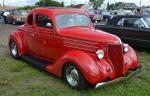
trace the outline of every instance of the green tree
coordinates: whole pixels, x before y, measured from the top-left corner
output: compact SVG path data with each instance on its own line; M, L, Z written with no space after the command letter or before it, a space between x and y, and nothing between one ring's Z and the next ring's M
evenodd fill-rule
M32 6L27 6L19 7L16 9L21 10L29 10L39 7L34 5Z
M40 7L48 7L52 6L59 7L63 7L64 5L63 1L62 3L56 1L50 0L41 0L34 5L36 5Z
M64 1L61 2L61 7L64 7Z
M97 10L100 6L101 8L102 3L103 5L104 0L90 0L90 1L92 4L95 10Z
M116 2L118 3L111 4L107 6L107 10L118 10L120 5L124 4L122 3L124 2Z

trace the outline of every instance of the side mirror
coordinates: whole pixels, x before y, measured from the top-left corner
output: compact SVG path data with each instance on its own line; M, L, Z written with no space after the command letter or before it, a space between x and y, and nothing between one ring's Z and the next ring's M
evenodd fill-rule
M52 23L47 23L46 26L48 28L52 28L53 27Z

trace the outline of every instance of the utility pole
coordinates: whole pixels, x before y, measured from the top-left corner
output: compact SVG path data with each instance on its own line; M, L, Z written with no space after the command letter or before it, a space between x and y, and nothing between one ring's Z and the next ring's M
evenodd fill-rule
M108 8L109 6L109 0L108 0L107 7L106 9L109 10Z
M4 2L6 1L3 0L3 8L4 6Z
M71 0L71 7L73 4L73 0Z
M142 8L142 4L141 3L142 3L141 0L140 0L140 10Z

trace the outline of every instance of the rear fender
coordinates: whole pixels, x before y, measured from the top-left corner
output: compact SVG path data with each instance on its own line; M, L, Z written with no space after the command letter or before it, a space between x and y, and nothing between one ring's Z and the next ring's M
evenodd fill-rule
M9 48L10 48L10 44L13 39L16 43L18 48L19 57L20 56L25 52L25 50L26 46L25 48L25 42L23 38L24 38L22 32L12 32L9 39L9 43L7 44L9 44Z
M59 61L55 63L53 67L49 66L47 67L47 71L51 72L56 75L60 77L62 77L63 67L64 65L68 63L72 63L75 64L82 74L87 81L88 82L92 84L93 84L97 83L100 79L100 72L98 66L91 56L90 55L90 54L80 51L71 51L69 52L64 55L58 60L56 61Z

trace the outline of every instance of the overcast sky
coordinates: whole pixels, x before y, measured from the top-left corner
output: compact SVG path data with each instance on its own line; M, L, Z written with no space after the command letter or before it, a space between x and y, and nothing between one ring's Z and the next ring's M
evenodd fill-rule
M38 1L40 0L5 0L5 4L8 5L17 6L32 5ZM105 0L105 4L106 3L109 1L111 2L109 3L119 2L120 1L124 2L137 3L135 4L140 5L140 0L109 0ZM83 3L88 3L89 1L90 0L72 0L73 1L74 1L74 4ZM71 4L71 0L59 0L55 0L57 1L61 1L59 2L64 1L65 3L65 5L70 5ZM150 0L141 0L142 1L142 5L150 5ZM0 0L0 4L2 4L2 1L4 0Z

